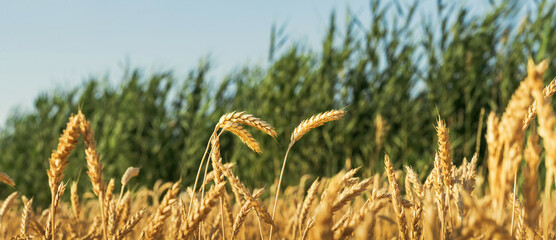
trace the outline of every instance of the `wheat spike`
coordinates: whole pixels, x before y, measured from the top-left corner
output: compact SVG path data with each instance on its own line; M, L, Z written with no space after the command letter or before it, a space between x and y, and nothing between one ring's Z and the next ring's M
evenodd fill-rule
M444 181L447 187L452 187L452 152L451 145L449 137L449 131L444 122L439 118L437 122L437 126L436 128L438 139L438 147L439 151L438 153L441 160L441 164Z
M339 210L346 204L353 199L358 196L368 188L372 183L372 178L369 178L362 181L348 189L342 192L334 202L332 206L332 212L335 212Z
M244 221L247 216L247 215L252 208L253 206L252 201L246 201L242 206L237 215L232 227L232 233L231 240L235 239ZM263 193L264 189L261 189L257 191L252 195L253 199L255 199L259 198L262 193Z
M403 207L401 203L399 189L397 182L397 180L395 176L393 167L388 156L389 155L385 155L385 165L386 171L388 175L388 181L390 182L390 186L392 197L392 203L394 210L396 214L396 218L398 226L399 235L401 239L407 239L407 229L406 220L404 215L404 211Z
M527 113L527 114L523 121L523 125L522 129L524 130L527 129L531 122L533 121L537 114L537 101L535 100L529 107ZM542 92L545 98L551 98L556 92L556 76L543 90Z
M348 222L346 221L351 218L353 214L351 207L342 217L341 219L336 222L332 228L332 232L333 231L335 235L340 229L345 228L344 224ZM340 233L339 235L344 235ZM368 202L364 203L367 204Z
M340 188L343 188L348 186L352 184L349 183L354 179L358 182L357 178L354 178L354 175L359 171L360 167L359 168L355 168L350 170L341 178L339 182L340 184Z
M318 179L317 178L312 184L309 189L307 193L307 195L303 203L302 207L300 211L299 217L297 220L298 224L298 228L301 229L304 224L305 224L309 210L311 207L313 202L316 197L317 192L319 185L320 187L320 183Z
M145 212L146 214L146 209L142 209L139 211L127 221L123 227L119 230L118 230L114 236L114 240L120 240L124 238L127 234L131 232L131 231L134 227L142 218L144 214Z
M92 129L91 124L80 111L77 116L80 120L79 128L84 140L85 146L86 160L88 169L87 173L90 178L91 182L93 186L93 192L99 197L104 190L104 184L102 174L102 170L103 166L100 160L100 155L97 151L96 144L94 137L94 133Z
M232 234L231 239L236 239L237 234L238 234L240 229L248 214L252 208L250 202L245 202L238 213L235 220L233 224L232 230Z
M28 228L30 215L32 214L32 209L31 209L33 201L33 198L31 198L25 205L25 207L24 207L21 219L20 234L23 237L27 236L27 232Z
M73 181L71 187L70 191L71 195L71 199L70 197L73 212L76 220L79 220L80 213L80 209L79 198L77 191L77 182Z
M420 239L423 224L422 219L423 206L424 192L424 188L419 179L418 176L412 168L406 165L407 176L415 191L417 198L414 202L415 206L413 218L411 225L413 230L411 234L413 239ZM410 186L405 186L408 187Z
M77 116L79 120L79 130L84 140L86 160L88 170L87 173L91 181L93 187L93 191L98 197L101 210L101 220L103 233L106 237L107 233L106 224L107 223L106 218L107 216L105 199L104 195L105 187L102 174L103 165L100 161L100 155L97 151L96 142L94 138L94 131L92 130L91 123L89 122L81 111L79 111Z
M217 126L221 128L225 127L229 122L247 125L255 128L269 135L274 138L277 136L277 132L275 130L271 125L264 121L250 114L246 114L245 112L231 112L221 117Z
M216 203L219 198L220 194L222 194L222 189L225 185L226 182L222 182L214 186L209 192L207 197L203 201L197 208L188 221L184 226L182 230L185 238L188 238L203 220L207 217L209 213Z
M47 170L48 175L49 179L49 184L51 191L52 196L54 196L59 184L62 180L63 176L63 172L66 167L68 163L67 159L77 143L77 139L79 136L78 127L79 129L80 120L78 116L72 115L69 120L62 134L59 139L59 143L57 149L53 151L49 160L49 170Z
M340 189L340 184L337 179L333 179L325 191L324 196L320 203L317 207L315 215L314 227L310 233L311 235L311 239L316 239L331 240L334 236L334 232L332 231L333 225L333 216L332 207L333 203L337 196L338 192Z
M125 223L128 219L130 212L131 198L131 194L128 190L122 198L118 204L116 210L116 217L117 217L116 221Z
M57 189L58 191L58 186L62 180L64 175L63 173L68 163L68 158L71 152L75 147L77 143L77 139L79 136L78 128L79 128L80 120L77 116L71 115L66 126L66 129L64 129L62 135L60 136L58 145L56 150L53 151L49 159L49 168L47 172L49 180L49 185L51 192L51 207L50 222L54 222L56 217L55 211L54 202ZM51 236L55 234L51 232L45 236ZM55 229L51 227L50 231L54 231Z
M303 121L296 127L291 136L291 141L290 145L297 141L304 135L312 129L320 126L324 125L324 123L337 120L341 118L345 115L345 110L331 110L326 112L315 115L310 118Z
M244 142L250 149L259 154L262 152L259 145L249 132L239 124L237 123L232 123L228 125L224 128L224 129L231 132L240 138L242 142Z
M3 217L7 211L11 206L13 202L17 197L18 196L18 192L14 192L8 196L4 201L1 207L0 208L0 224L2 221Z
M176 202L176 197L179 192L179 187L181 180L172 185L172 188L168 190L162 201L159 205L154 216L144 229L141 234L141 238L150 239L155 239L160 233L165 220L168 218L171 212L172 205Z
M468 164L463 177L463 189L470 193L474 190L475 185L476 173L476 169L478 158L478 153L475 153L472 158L471 163Z
M272 226L274 222L268 212L262 205L259 201L253 198L249 191L244 185L241 181L234 176L230 169L226 169L221 163L217 163L217 166L228 179L233 188L235 188L243 198L252 203L255 210L260 218L268 224Z
M0 182L2 182L13 187L15 184L13 180L5 173L0 171Z
M293 145L297 141L305 134L312 129L323 125L327 122L337 120L341 118L345 115L345 110L331 110L326 112L315 115L310 118L303 121L295 128L291 136L291 141L286 152L280 174L278 182L276 194L273 206L272 215L272 220L274 219L277 208L277 204L279 196L281 184L289 152ZM271 226L269 239L272 239L273 230L273 226Z
M140 169L141 168L132 167L128 167L121 179L121 182L122 186L128 185L127 184L131 178L138 176Z

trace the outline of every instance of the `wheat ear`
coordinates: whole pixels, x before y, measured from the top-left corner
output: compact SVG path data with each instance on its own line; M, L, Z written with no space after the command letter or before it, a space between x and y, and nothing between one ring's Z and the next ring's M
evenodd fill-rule
M336 234L337 232L344 232L344 231L346 227L345 225L349 219L353 216L353 212L351 208L349 208L347 212L342 216L342 218L335 223L331 230ZM366 201L363 207L368 203L368 201ZM339 236L343 235L344 234L340 233Z
M13 202L17 197L18 196L18 192L14 192L8 196L4 201L1 207L0 208L0 224L2 221L2 219L4 215L11 206Z
M237 215L232 228L232 233L231 240L235 239L247 215L253 207L252 201L246 201L242 206ZM264 188L256 191L252 196L253 199L258 199L263 192Z
M388 179L390 183L390 187L392 196L392 203L394 210L396 214L396 218L398 225L399 236L402 240L407 238L407 229L406 220L404 214L404 210L400 200L400 194L398 184L395 175L393 167L388 155L385 155L385 165L386 171L388 175Z
M320 182L317 178L312 184L309 189L307 193L307 195L304 201L300 212L299 217L297 220L298 224L297 228L301 230L303 225L306 224L306 219L313 202L316 197L318 188L320 186ZM295 238L295 233L294 236Z
M291 145L312 129L320 126L324 125L324 123L337 120L341 118L345 115L345 110L331 110L326 112L315 115L310 118L303 121L297 126L291 136Z
M336 198L341 187L340 181L336 178L331 180L331 181L321 197L321 200L315 211L313 232L312 230L310 239L318 239L329 240L334 239L334 232L332 231L333 225L333 217L332 206Z
M277 132L275 130L271 125L264 121L250 114L246 114L245 112L233 112L225 115L220 118L218 125L221 129L229 122L247 125L255 128L269 135L274 138L277 136Z
M239 179L235 176L233 174L230 169L225 168L219 161L216 165L228 179L233 188L235 188L239 193L246 201L250 201L258 215L264 221L271 226L275 225L269 213L259 201L253 197L249 191Z
M53 151L49 159L49 168L47 171L49 181L49 185L51 192L51 207L50 222L54 222L56 214L54 204L55 197L58 186L62 180L64 175L63 173L68 163L68 158L71 152L75 147L77 143L77 139L79 136L78 128L79 128L80 120L77 116L71 115L66 126L61 136L60 136L58 145L56 150ZM54 231L53 227L50 231ZM52 232L48 234L55 234Z
M542 77L548 66L547 61L543 61L536 66L532 59L529 59L527 67L528 79L530 82L533 97L537 102L537 108L539 127L538 131L540 136L543 138L544 146L546 152L545 165L547 170L545 182L545 200L543 209L550 209L552 204L550 190L554 181L554 176L556 169L556 152L552 151L551 150L556 148L556 134L554 131L555 121L555 116L549 99L545 98L541 91L542 87ZM548 211L543 211L543 234L545 238L548 238L548 230L549 226L548 219Z
M264 132L268 134L273 137L277 137L277 134L273 127L261 119L257 118L250 114L246 114L243 112L235 113L237 112L233 112L222 116L219 121L214 130L210 138L208 143L199 168L197 174L193 189L195 193L195 191L200 173L203 165L203 162L205 158L211 143L214 138L218 138L217 133L218 129L225 128L231 125L240 124L251 126ZM254 144L256 142L247 131L247 135L245 135L245 132L242 132L244 139L241 140L252 141L250 146L248 142L247 144L250 148L254 149L254 151L260 153L260 149L257 143L257 149ZM206 177L208 168L205 168L205 172L202 187L201 199L204 197L204 185L206 181ZM191 210L193 201L191 201L189 206L188 213L188 217ZM193 199L196 197L193 195ZM208 167L208 161L207 164Z
M212 163L214 176L213 179L216 184L218 184L224 180L223 175L216 165L221 159L219 140L219 138L215 138L211 140L211 148L212 148L210 156L211 160L209 161ZM226 192L224 187L221 196L219 200L220 204L220 213L223 217L221 219L221 229L222 237L226 240L226 236L225 225L226 217L224 217L224 210L226 210L226 215L229 222L233 222L233 216L228 202L226 198ZM208 174L205 174L205 179L202 181L207 182ZM209 168L207 165L205 171ZM234 225L232 223L230 226ZM207 164L208 166L208 161Z
M241 227L245 219L252 208L250 202L245 202L237 214L236 218L233 224L232 230L232 234L231 239L232 240L236 239L237 234L238 234Z
M143 210L138 211L135 215L130 218L120 230L118 230L114 236L114 240L120 240L124 238L128 233L130 233L134 226L141 220L143 216L146 211L146 209L141 209Z
M32 209L31 209L33 201L33 198L26 203L22 214L21 220L20 233L20 237L21 235L24 239L27 235L27 232L28 228L30 215L32 214Z
M365 191L366 191L368 187L373 183L372 178L367 178L346 190L341 193L334 202L332 206L332 211L335 212L341 209L342 207Z
M537 114L537 101L535 100L529 107L527 113L527 114L523 121L523 125L522 129L524 130L527 129L531 122L533 121ZM543 90L542 92L544 96L544 98L551 98L556 92L556 76Z
M70 201L71 199L72 210L74 214L76 220L79 220L80 211L79 198L77 191L77 182L74 181L73 180L70 191L71 195Z
M284 158L277 187L276 194L273 206L272 219L274 219L275 214L282 180L284 172L288 154L294 143L300 139L304 135L312 129L320 126L324 125L324 123L340 119L345 115L345 110L331 110L326 112L315 115L310 118L303 121L295 128L291 136L289 145ZM269 240L272 240L273 227L271 225Z
M15 184L11 177L5 173L4 172L0 172L0 182L2 182L13 187Z
M358 179L353 176L359 171L360 167L357 168L349 170L339 181L340 187L341 188L343 188L349 185L351 185L350 182L355 179L355 183L359 182L358 181Z
M239 124L237 123L232 123L228 125L224 128L224 129L234 134L240 138L242 142L246 144L250 149L259 154L262 152L258 143L257 142L249 132Z
M419 179L417 174L415 172L411 167L405 166L407 174L409 181L412 185L417 197L414 202L414 206L415 205L413 218L411 226L412 226L412 239L420 239L423 227L422 218L423 206L424 192L424 188Z
M124 189L128 182L134 177L138 176L139 172L140 172L140 168L132 167L128 167L125 172L121 179L121 187L120 194L118 199L118 203L120 203L121 198L122 200L122 194L123 196Z
M126 192L119 203L118 204L116 210L116 217L117 215L116 223L120 222L125 223L128 219L130 213L131 195L130 191L126 191Z
M449 131L444 122L439 118L437 122L437 126L436 128L438 139L438 149L439 149L438 153L441 160L441 164L444 181L447 187L452 188L452 152L451 145L449 137Z
M162 201L157 208L156 212L154 216L144 229L141 234L141 238L150 239L154 239L158 237L162 229L163 222L170 216L172 206L176 202L176 198L179 192L179 187L181 180L172 185L172 188L168 190Z
M91 124L85 117L81 111L79 111L77 116L79 120L79 130L84 140L86 159L87 167L88 169L87 174L91 181L93 187L93 191L98 197L101 210L101 221L102 225L103 233L106 237L107 232L106 225L106 210L104 206L105 199L104 194L104 187L105 187L102 175L102 170L103 166L100 160L100 155L97 151L96 144L94 137L94 132L92 129Z
M211 209L213 208L223 191L222 190L225 186L226 182L222 182L214 186L208 193L208 195L198 207L188 220L187 224L185 224L182 230L184 234L184 238L188 238L198 226L200 222L204 220L208 215Z
M62 181L63 176L63 172L68 164L68 160L69 155L76 145L79 134L78 127L79 129L80 120L78 116L72 115L69 120L62 134L59 139L59 143L57 149L53 151L49 160L49 170L47 170L52 197L52 201L58 188L58 184Z

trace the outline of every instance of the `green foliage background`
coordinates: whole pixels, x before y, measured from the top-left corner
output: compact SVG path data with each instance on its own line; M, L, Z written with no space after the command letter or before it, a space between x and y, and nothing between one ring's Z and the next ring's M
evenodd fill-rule
M43 205L49 201L47 177L48 160L70 115L80 108L92 123L106 178L119 178L128 166L141 166L141 174L131 183L131 187L150 186L158 179L173 181L183 177L183 185L191 185L212 129L221 115L234 110L246 111L265 120L275 127L280 136L276 140L251 130L263 149L261 156L252 152L235 137L228 134L222 135L222 153L224 161L236 163L235 171L248 187L270 185L278 175L291 132L300 121L314 114L334 108L346 108L348 113L345 119L312 131L296 144L290 154L286 172L285 185L297 184L302 175L329 176L344 168L346 159L350 159L352 166L363 166L367 174L382 171L382 154L388 153L398 166L411 164L422 176L429 173L436 145L434 126L438 114L445 119L450 130L456 164L474 153L482 108L500 113L525 73L525 62L531 54L537 61L545 58L554 59L556 52L556 4L545 1L538 2L531 14L522 19L515 17L521 9L520 1L507 1L492 3L486 15L478 16L469 13L469 9L440 1L434 17L425 15L417 22L415 14L421 14L417 5L401 6L376 0L369 3L370 24L362 24L356 16L351 15L344 21L339 21L331 14L329 27L318 50L314 51L295 44L283 46L283 37L273 26L268 66L251 65L233 72L218 81L209 81L210 61L203 61L184 79L176 79L170 71L145 75L141 69L128 69L117 86L105 79L92 77L84 86L40 95L35 101L33 112L13 113L0 132L0 169L14 178L17 190ZM81 140L79 145L70 157L65 180L79 180L80 191L90 190ZM381 147L375 140L375 118L379 114L388 122L389 130ZM552 60L545 79L556 75L556 63ZM480 138L480 160L486 154L484 138ZM12 191L5 186L0 188L0 196Z

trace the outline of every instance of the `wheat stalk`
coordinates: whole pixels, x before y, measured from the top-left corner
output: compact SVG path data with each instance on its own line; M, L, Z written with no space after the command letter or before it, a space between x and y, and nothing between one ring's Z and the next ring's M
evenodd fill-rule
M116 224L127 221L130 212L131 196L130 192L128 191L127 191L117 204L116 211L115 220Z
M531 86L533 96L537 103L537 110L539 126L538 132L544 141L544 147L547 151L546 152L545 164L547 171L545 182L545 198L544 209L551 208L551 197L550 190L554 181L556 166L556 152L551 150L556 148L556 135L554 131L555 121L554 113L551 105L549 99L545 98L541 91L542 87L542 77L548 66L546 60L537 65L536 66L532 59L529 59L527 67L528 79ZM548 229L549 225L548 220L548 215L547 211L543 211L543 236L548 239Z
M304 135L312 129L320 126L324 125L324 123L340 119L345 115L345 110L331 110L326 112L315 115L310 118L303 121L295 128L291 136L291 141L289 145L284 158L282 167L280 172L280 176L278 182L275 199L274 201L272 215L272 219L274 219L282 180L284 172L288 154L294 143L300 139ZM272 240L273 227L271 225L269 240Z
M63 183L58 185L58 188L54 196L54 200L52 204L53 209L50 210L50 217L46 227L45 234L44 238L49 239L54 239L56 238L56 234L58 227L56 224L55 220L52 216L60 204L60 200L62 196L66 189L66 185L67 184Z
M540 162L540 158L542 149L539 143L539 137L535 130L534 125L531 130L524 153L524 157L526 161L526 164L522 172L524 180L524 186L522 187L523 195L525 199L525 208L527 213L526 218L529 225L533 227L536 227L539 214L539 207L537 206L538 200L538 171Z

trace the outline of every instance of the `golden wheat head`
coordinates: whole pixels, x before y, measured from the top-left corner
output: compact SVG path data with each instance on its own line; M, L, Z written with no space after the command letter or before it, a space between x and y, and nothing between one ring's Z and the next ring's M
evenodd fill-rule
M290 139L292 143L297 141L304 135L312 129L323 125L327 122L338 120L344 116L346 112L343 110L331 110L326 112L315 115L310 118L303 121L296 127L292 134Z

